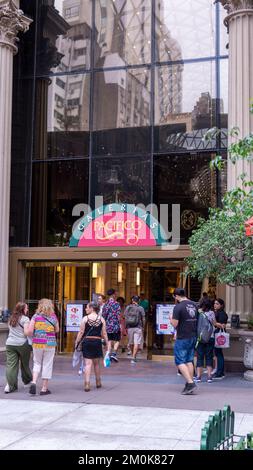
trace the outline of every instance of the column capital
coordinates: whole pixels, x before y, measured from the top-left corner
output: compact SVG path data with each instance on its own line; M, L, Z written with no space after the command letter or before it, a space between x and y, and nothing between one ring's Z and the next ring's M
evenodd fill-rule
M0 47L4 45L12 50L13 54L16 54L18 50L16 43L20 40L17 36L20 31L23 32L27 32L32 21L32 20L24 15L23 11L16 7L13 0L5 0L0 2Z
M241 10L253 10L253 0L216 0L215 3L221 3L229 15Z

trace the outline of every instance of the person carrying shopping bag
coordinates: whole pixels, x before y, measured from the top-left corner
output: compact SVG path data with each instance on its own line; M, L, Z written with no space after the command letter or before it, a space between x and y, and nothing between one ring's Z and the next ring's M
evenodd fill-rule
M215 326L216 327L215 334L216 334L221 330L225 330L228 319L228 315L225 311L225 304L223 299L219 298L217 298L214 303L214 309L216 321ZM224 379L225 375L224 368L224 359L223 352L222 348L215 347L214 349L215 355L217 358L217 370L213 377L214 380L220 380Z
M6 354L7 358L6 369L6 376L7 382L4 391L6 393L10 393L18 389L18 383L19 361L21 368L21 375L24 385L26 385L30 383L32 379L32 375L29 364L30 357L32 349L28 342L29 325L30 321L28 315L28 307L26 303L18 302L9 319L9 334L6 343Z
M75 344L75 348L81 345L82 350L85 363L85 367L84 374L85 378L84 389L86 392L90 392L90 379L92 366L93 364L96 380L96 387L101 389L100 360L103 356L102 343L103 338L108 352L108 337L106 331L106 324L104 318L99 314L100 306L94 302L89 302L86 308L87 315L83 317L80 327L80 330L77 336Z

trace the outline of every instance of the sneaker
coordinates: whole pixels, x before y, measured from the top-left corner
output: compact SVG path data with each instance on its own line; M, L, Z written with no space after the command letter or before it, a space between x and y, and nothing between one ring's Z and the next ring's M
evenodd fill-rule
M186 384L184 389L181 393L185 395L187 395L192 394L194 389L196 388L196 384L194 382L192 383L188 383Z
M215 380L221 380L225 378L225 375L219 375L215 374L212 378Z
M212 383L213 382L213 378L211 376L207 378L207 383Z
M181 376L182 374L179 372L177 372L177 376Z
M31 383L30 387L29 392L31 395L36 395L36 385L35 383Z
M84 368L80 367L78 373L78 374L80 377L83 373L83 369Z
M7 383L4 389L4 393L7 393L5 394L10 393L10 388L8 383Z
M40 393L41 397L42 396L46 395L51 394L51 391L47 389L48 390L44 391L42 390Z
M24 389L26 389L30 387L32 383L33 382L29 382L29 383L23 385L24 387Z
M130 350L128 350L127 354L128 356L132 354Z
M136 364L137 362L137 360L136 359L132 359L131 362L131 364Z
M197 376L195 378L194 376L194 381L198 383L201 382L201 377Z
M112 354L111 352L110 359L112 360L116 362L116 363L120 361L118 359L115 352L113 352Z
M213 369L211 373L212 376L216 374L217 373L217 369Z
M183 390L182 390L181 394L185 394L185 393L187 389L187 385L189 384L186 383Z

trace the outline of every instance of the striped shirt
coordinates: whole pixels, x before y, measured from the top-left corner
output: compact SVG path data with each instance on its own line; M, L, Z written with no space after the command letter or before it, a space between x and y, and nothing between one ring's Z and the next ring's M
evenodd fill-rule
M35 321L34 332L32 342L34 348L51 348L56 347L55 327L57 323L57 318L55 314L49 315L51 316L47 318L46 316L39 314L35 314L31 319Z

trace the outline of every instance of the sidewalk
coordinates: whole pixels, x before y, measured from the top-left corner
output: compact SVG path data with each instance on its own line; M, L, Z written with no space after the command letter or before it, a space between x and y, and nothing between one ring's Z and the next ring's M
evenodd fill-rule
M180 393L184 384L182 378L177 376L174 364L165 362L153 362L142 360L135 365L131 365L129 359L121 359L118 364L112 364L110 368L103 370L103 389L95 389L93 380L92 389L88 394L83 391L83 380L71 366L71 358L67 356L58 356L55 362L54 375L50 385L52 395L43 397L37 396L31 397L20 382L20 390L11 394L4 394L5 377L4 354L0 355L0 425L1 439L0 448L5 449L160 449L199 449L201 428L211 413L228 403L236 413L236 434L245 434L253 430L253 407L252 396L253 384L244 380L241 374L228 374L223 381L198 384L197 394L183 397Z

